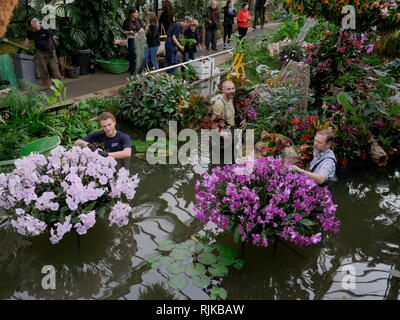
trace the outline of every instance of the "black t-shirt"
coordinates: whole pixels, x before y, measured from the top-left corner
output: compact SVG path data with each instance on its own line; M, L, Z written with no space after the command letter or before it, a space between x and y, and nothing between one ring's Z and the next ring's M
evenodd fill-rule
M130 137L126 134L119 131L118 130L115 136L110 138L106 136L104 132L102 131L96 131L98 132L91 133L89 136L82 138L82 140L91 143L97 142L98 143L104 144L105 148L107 152L115 152L122 151L126 148L131 148L131 142Z
M149 29L146 34L148 47L156 47L160 45L160 40L159 27L156 25L152 25L154 26L150 26Z
M41 26L40 30L36 31L28 31L27 34L27 38L30 40L34 40L35 46L38 50L46 52L51 52L55 49L53 41L53 36L54 36L51 30L42 28Z

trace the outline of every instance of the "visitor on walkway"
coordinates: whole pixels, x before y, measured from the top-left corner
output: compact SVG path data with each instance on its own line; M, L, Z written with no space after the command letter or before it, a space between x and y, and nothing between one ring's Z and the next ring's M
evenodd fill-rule
M192 18L186 16L185 18L175 23L170 27L165 44L166 56L166 67L175 65L179 63L177 56L177 51L180 50L183 54L184 48L179 41L182 31L186 29L191 22ZM174 74L176 70L175 68L165 71L168 73Z
M307 177L315 181L317 184L322 185L326 184L329 181L335 181L336 163L336 159L334 154L332 150L330 149L333 143L334 136L332 132L328 130L322 130L317 132L314 141L314 151L313 158L309 166L309 171L304 170L292 164L292 170L307 175Z
M125 159L131 159L131 140L129 135L116 130L116 120L113 114L105 112L100 114L97 118L101 128L101 131L92 132L89 136L77 140L74 144L75 146L88 147L93 151L98 150L99 154L105 157L110 156L117 160L118 165L117 168L121 168L123 166L127 167L129 161L122 161ZM104 146L105 151L99 149L99 144Z
M253 29L256 30L257 28L256 29L258 19L260 18L261 28L264 28L265 18L265 13L268 2L267 0L256 0L255 5L254 17L253 24Z
M190 60L193 60L197 58L197 47L200 43L200 37L198 29L198 22L196 19L192 19L189 26L184 32L184 37L187 39L191 39L195 40L195 43L191 45L187 44L185 45L184 52L184 62L186 62Z
M51 79L61 79L61 77L58 66L57 62L57 58L54 44L57 39L54 35L51 30L43 28L40 24L39 20L34 17L31 21L31 30L27 32L27 37L23 43L23 47L28 48L30 41L33 40L35 45L35 59L39 69L39 84L43 86L47 86L51 85Z
M149 13L149 26L146 34L147 42L147 46L145 50L144 57L144 67L148 69L149 67L149 58L150 58L154 70L158 69L157 57L157 53L160 46L160 37L159 28L158 24L157 17L154 13Z
M131 75L136 75L136 56L137 56L135 48L135 39L138 33L143 27L143 22L139 18L139 11L135 8L129 10L128 18L124 22L122 28L124 33L127 37L128 44L129 62L129 70Z
M223 9L224 13L224 25L223 23L224 28L223 43L224 43L223 48L226 49L231 49L232 47L230 43L231 36L233 31L234 19L236 16L236 12L233 6L233 0L227 0L226 5Z
M217 42L216 33L219 28L220 21L219 12L216 0L212 0L210 1L210 5L206 10L206 12L204 16L206 35L206 50L210 50L210 43L211 45L211 49L216 51L217 49Z
M162 12L159 19L160 27L160 34L163 35L167 35L169 28L173 25L174 19L174 11L172 3L168 0L164 0L162 7Z
M246 35L249 27L249 23L251 19L251 15L249 10L249 4L247 3L243 3L242 8L239 12L237 18L238 31L239 35L239 39L242 40Z

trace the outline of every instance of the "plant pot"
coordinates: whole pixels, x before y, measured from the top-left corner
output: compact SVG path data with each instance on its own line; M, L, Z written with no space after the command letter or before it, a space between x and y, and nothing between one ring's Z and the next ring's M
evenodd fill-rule
M368 157L368 153L366 152L362 152L360 156L360 157L362 160L366 160Z
M67 67L66 70L66 76L70 78L77 78L79 76L80 72L80 67L78 66L70 66L72 67Z
M345 159L341 158L340 161L340 165L345 168L346 167L347 167L349 163L349 159Z

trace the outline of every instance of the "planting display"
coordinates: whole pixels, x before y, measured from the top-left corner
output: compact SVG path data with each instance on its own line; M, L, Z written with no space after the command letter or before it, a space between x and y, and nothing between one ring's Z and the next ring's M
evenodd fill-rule
M15 161L16 169L10 174L0 174L0 207L10 211L13 217L12 224L20 234L28 236L37 236L46 230L50 231L50 241L54 244L58 243L66 233L74 230L80 235L86 234L89 229L93 227L96 222L96 217L108 218L110 225L115 224L120 227L128 224L130 212L132 208L128 202L134 198L139 181L137 175L130 177L128 171L123 168L117 172L115 168L117 162L111 157L103 157L87 148L75 147L67 151L62 147L56 147L48 157L34 154L19 160Z

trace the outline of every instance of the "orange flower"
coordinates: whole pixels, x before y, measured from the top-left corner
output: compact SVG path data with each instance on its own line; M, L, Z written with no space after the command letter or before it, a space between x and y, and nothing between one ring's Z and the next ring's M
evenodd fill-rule
M326 4L330 1L328 0L322 0L323 3Z
M296 119L292 119L291 122L293 125L296 125L300 123L300 120Z
M297 6L297 9L300 11L302 11L304 7L303 7L301 3Z
M354 4L355 6L359 6L360 2L359 4L359 1L356 1Z

